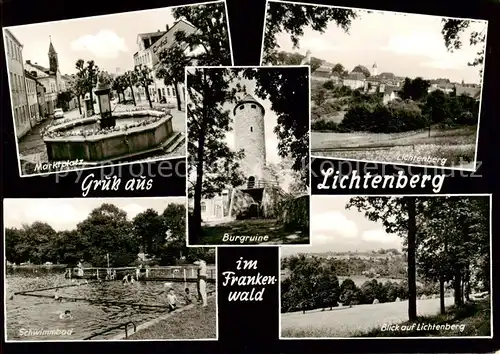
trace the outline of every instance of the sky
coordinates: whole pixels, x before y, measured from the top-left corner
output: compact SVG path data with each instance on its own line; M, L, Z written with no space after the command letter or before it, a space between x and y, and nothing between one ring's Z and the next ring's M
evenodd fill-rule
M162 213L169 203L174 203L185 204L185 197L162 197L160 198L83 198L61 199L4 199L4 227L19 228L24 224L30 224L36 221L46 222L53 227L56 231L71 230L75 228L77 224L87 218L90 212L104 203L110 203L125 211L129 220L133 219L136 215L150 208L155 209L158 213Z
M315 195L311 197L311 219L310 223L311 237L311 246L281 246L281 254L284 256L300 253L321 252L329 252L368 251L393 248L400 250L402 249L402 238L396 235L386 233L382 223L368 220L365 216L354 208L346 211L345 206L351 197L347 196Z
M158 30L165 31L167 23L170 27L175 21L171 13L171 8L161 8L151 10L139 11L61 21L48 22L37 24L7 27L23 45L23 61L29 60L33 63L49 67L48 53L50 38L58 55L61 74L71 74L76 73L75 64L78 59L93 60L99 68L110 73L115 73L118 67L121 72L133 69L133 54L138 51L137 38L138 33L156 32Z
M441 32L442 25L441 21L442 17L425 15L384 12L379 11L370 13L362 11L357 19L353 20L348 35L332 21L323 34L308 27L304 28L304 33L299 42L299 49L294 49L289 35L285 33L278 34L277 38L280 49L289 52L298 52L304 55L309 48L312 56L335 64L340 62L349 72L357 65L363 65L371 70L374 63L378 65L378 73L391 72L397 76L420 77L427 79L448 78L453 82L480 83L479 67L470 67L466 64L473 61L482 44L475 47L469 45L469 36L472 30L482 30L486 28L486 21L475 21L462 36L463 48L452 53L447 51Z

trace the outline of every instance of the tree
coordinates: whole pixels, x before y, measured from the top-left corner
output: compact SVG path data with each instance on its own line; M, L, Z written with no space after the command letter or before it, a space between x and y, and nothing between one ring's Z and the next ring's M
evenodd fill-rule
M321 106L326 100L326 90L323 88L321 88L315 92L314 95L313 99L315 103L317 106Z
M19 253L19 249L18 245L22 242L23 235L22 230L15 228L5 228L5 251L6 259L11 262L16 264L25 261L25 259L22 254Z
M354 73L359 72L357 73L361 73L367 78L371 76L371 75L370 71L364 66L362 65L358 65L351 71Z
M285 31L289 35L295 48L298 48L299 43L299 39L303 34L304 27L310 26L316 31L323 33L328 26L329 22L333 21L345 31L347 32L353 19L357 18L357 13L352 10L327 7L320 7L316 5L306 5L286 3L268 2L268 6L266 14L266 26L264 35L263 60L263 64L275 64L277 57L277 50L279 46L277 42L277 35Z
M188 168L188 178L189 184L188 193L189 197L194 197L194 205L192 218L189 229L189 236L195 243L201 232L201 203L202 197L212 197L222 192L228 185L233 186L241 185L244 180L239 168L238 160L244 155L242 151L232 152L225 140L226 133L230 131L232 119L229 111L222 108L227 103L236 102L236 93L242 89L238 84L231 89L231 84L237 72L229 69L212 68L210 69L197 69L187 72L187 92L189 99L187 106L188 142L188 153L190 157Z
M408 99L416 101L422 100L427 96L428 90L430 86L430 82L419 77L415 78L416 79L405 78L404 84L403 84L402 88L399 93L400 97L405 100Z
M137 257L139 249L139 243L133 234L132 223L127 220L126 212L117 208L114 204L103 203L101 206L92 210L88 217L77 225L77 231L82 239L85 250L83 259L89 262L94 266L101 267L107 266L107 259L106 255L109 253L110 263L114 266L126 266L133 262Z
M301 172L301 179L305 186L309 186L309 105L304 103L309 101L309 77L307 69L301 70L297 69L291 70L284 68L274 67L276 68L258 69L245 69L243 76L248 79L254 79L256 83L256 95L262 99L269 99L271 103L271 108L278 118L274 131L278 138L278 153L281 158L291 158L293 161L292 170Z
M461 20L444 18L442 20L443 26L441 31L447 50L451 52L461 49L463 45L461 38L461 36L470 26L475 21L471 20ZM485 51L485 46L487 26L485 25L483 29L479 31L471 31L469 39L470 46L474 47L480 45L481 45L473 61L468 63L469 66L482 66L479 72L480 78L482 75Z
M342 78L348 75L348 71L346 70L342 64L338 63L332 68L332 74Z
M150 108L152 109L153 107L149 91L149 85L151 85L154 81L152 77L152 73L150 68L144 65L140 64L136 66L135 67L134 72L135 76L135 80L140 86L144 87L146 96L149 103Z
M428 95L424 108L424 113L428 116L431 123L440 123L445 122L448 117L449 119L448 104L448 99L447 94L440 90L435 90Z
M136 74L135 76L134 71L128 71L123 74L123 79L130 89L133 102L134 106L136 106L136 101L133 87L137 81Z
M143 252L149 255L153 255L157 256L159 247L164 242L165 232L163 220L158 213L153 209L150 208L145 211L135 216L132 222L134 235L140 240L140 244Z
M347 210L355 206L360 212L364 212L366 217L372 221L382 221L387 233L397 234L406 238L408 265L408 291L409 297L408 316L410 321L416 320L417 316L416 297L417 299L416 286L416 236L417 230L416 226L417 206L417 202L415 197L405 197L401 198L395 197L355 197L350 200L346 206Z
M93 100L93 89L97 84L98 81L99 67L95 65L94 61L90 60L85 64L84 60L78 59L75 65L78 72L77 75L80 81L82 86L85 87L86 91L89 95L90 99ZM95 115L94 107L95 106L91 105L91 115Z
M162 215L163 224L163 228L166 232L164 238L161 256L163 263L169 263L176 259L180 259L188 253L189 251L186 245L186 209L184 204L180 204L170 203L165 209Z
M178 111L182 111L179 89L179 84L183 83L185 79L185 67L191 65L192 59L185 53L185 49L180 45L175 43L170 46L159 53L159 67L156 73L157 78L163 78L165 85L173 85L176 93Z
M197 29L194 33L188 34L183 31L176 32L176 40L181 43L186 43L191 51L201 47L205 50L201 53L191 57L200 66L228 66L232 65L232 61L225 7L225 3L211 3L193 6L177 7L172 10L173 17L177 20L183 18L192 24Z
M71 83L69 87L69 90L73 96L77 98L78 107L80 116L82 114L81 103L81 97L85 95L86 91L86 89L83 81L82 78L81 78L77 76Z
M123 101L125 101L125 96L124 92L128 87L127 79L122 75L118 75L120 76L115 77L112 82L112 89L116 91L118 96L119 102L120 103L121 102L121 98L120 94L124 95L123 96Z

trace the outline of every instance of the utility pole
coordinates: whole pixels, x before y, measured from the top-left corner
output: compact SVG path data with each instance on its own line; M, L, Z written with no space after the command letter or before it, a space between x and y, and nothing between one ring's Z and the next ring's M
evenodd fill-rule
M432 119L432 107L430 107L429 120L428 132L428 136L429 138L431 137L431 133Z

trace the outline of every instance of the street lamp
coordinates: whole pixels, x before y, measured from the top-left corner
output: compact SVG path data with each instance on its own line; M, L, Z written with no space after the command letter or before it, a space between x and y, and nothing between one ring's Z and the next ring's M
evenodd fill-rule
M116 123L116 119L112 115L110 95L111 90L109 85L103 82L99 82L95 91L98 98L99 108L101 117L99 121L101 129L115 127Z

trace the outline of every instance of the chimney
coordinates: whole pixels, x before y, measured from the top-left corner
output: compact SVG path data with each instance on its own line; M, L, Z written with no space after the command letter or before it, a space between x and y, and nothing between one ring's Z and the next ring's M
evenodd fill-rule
M169 25L167 23L166 27L166 31L169 31Z
M31 60L26 60L26 63L30 65L31 65Z

